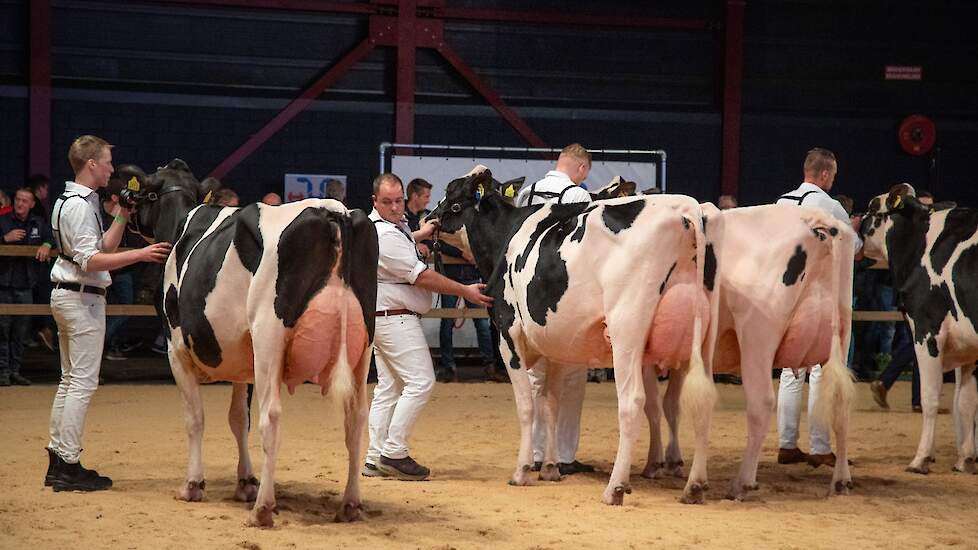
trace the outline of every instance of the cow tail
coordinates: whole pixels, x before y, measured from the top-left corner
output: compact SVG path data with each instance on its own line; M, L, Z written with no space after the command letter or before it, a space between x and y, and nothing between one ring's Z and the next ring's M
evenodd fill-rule
M690 412L693 419L708 418L715 404L716 398L716 389L713 383L711 365L706 364L703 358L704 332L708 327L709 319L704 317L703 313L704 309L697 298L697 303L693 305L694 312L693 333L688 371L683 386L681 397L681 408ZM704 276L706 240L701 215L684 217L692 226L694 233L696 253L696 266L697 280L702 284Z
M822 377L820 382L812 422L826 430L833 428L837 431L847 422L855 391L853 376L847 367L845 359L847 355L851 321L851 311L851 284L844 288L843 274L848 273L851 281L851 271L846 270L842 262L852 262L852 257L844 253L843 249L853 245L841 236L846 233L840 232L836 238L829 239L831 258L833 307L831 320L832 338L829 360L822 367ZM842 295L846 287L850 290Z

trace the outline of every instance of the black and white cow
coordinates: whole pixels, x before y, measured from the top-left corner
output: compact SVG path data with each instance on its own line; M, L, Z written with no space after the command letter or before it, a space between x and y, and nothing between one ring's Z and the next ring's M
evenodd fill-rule
M976 392L975 365L978 355L978 210L937 205L933 209L917 201L913 188L907 184L901 184L871 200L862 228L865 255L877 261L887 262L914 338L914 346L920 373L923 426L917 453L906 470L926 475L934 458L934 445L937 411L944 372L957 368L953 412L959 458L952 469L976 474L975 416L978 403Z
M229 420L239 447L238 486L234 497L239 500L257 499L249 519L249 525L272 526L275 507L274 476L281 417L280 387L284 382L290 390L307 380L317 383L344 403L349 470L345 493L336 518L344 521L358 519L360 506L359 477L360 445L368 408L365 386L373 336L378 250L376 231L363 211L349 211L338 201L313 199L277 206L254 204L243 208L200 206L189 213L165 267L163 304L169 335L169 357L172 371L183 398L190 445L189 471L178 497L192 502L203 499L204 479L202 456L203 410L199 388L201 382L234 381ZM259 424L265 457L260 485L254 476L247 448L248 413L245 400L247 383L254 382L259 406Z
M696 453L683 498L686 502L702 502L706 479L707 436L715 395L709 365L702 360L702 350L709 348L708 327L716 307L716 297L705 288L702 216L699 204L690 197L668 196L622 198L590 204L544 205L516 208L504 201L487 168L479 166L466 176L450 182L445 197L429 216L440 220L442 230L452 232L465 228L477 266L487 283L486 294L495 298L490 313L502 335L500 349L512 379L521 430L520 451L510 484L527 485L532 463L531 442L533 403L527 372L543 357L553 360L547 373L545 409L548 433L540 479L559 480L555 459L555 419L562 374L555 364L568 364L567 369L614 366L619 400L620 441L614 467L602 501L621 505L628 487L629 470L647 395L645 372L657 365L672 369L672 376L686 378L685 391L696 430Z

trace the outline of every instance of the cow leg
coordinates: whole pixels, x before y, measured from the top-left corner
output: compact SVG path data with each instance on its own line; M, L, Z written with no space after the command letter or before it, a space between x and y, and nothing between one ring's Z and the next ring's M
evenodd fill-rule
M541 468L539 474L539 479L546 481L560 481L561 477L557 464L557 424L561 390L563 384L565 366L549 361L544 384L543 396L536 396L534 407L543 407L546 430L546 436Z
M192 362L186 352L176 352L174 344L168 345L171 370L181 395L183 403L185 424L188 436L189 448L189 457L187 475L184 483L178 491L176 498L182 500L194 502L203 500L205 487L202 457L202 438L204 426L204 413L199 383L192 371Z
M917 344L917 352L919 372L921 385L922 425L920 440L916 454L906 471L914 473L929 474L929 463L933 455L934 443L937 415L943 375L943 369L941 359L932 357L926 349Z
M237 443L238 449L237 485L233 497L236 501L251 502L257 498L258 480L255 478L248 448L249 409L247 405L247 383L232 383L232 396L228 416L229 425Z
M660 421L662 404L658 389L658 373L655 367L644 367L642 373L646 399L644 409L649 423L650 433L650 440L648 456L645 468L641 474L644 478L659 479L664 476L664 454L662 442L661 427Z
M631 492L629 477L633 450L637 440L640 423L640 416L643 412L646 398L642 377L641 354L644 349L644 342L629 342L612 338L612 344L616 389L618 397L619 429L619 445L610 479L602 497L603 502L610 505L623 505L624 494Z
M679 478L685 477L683 470L684 464L679 444L680 398L687 373L687 369L675 369L670 372L668 384L663 400L663 408L670 433L670 441L665 453L665 474Z
M756 355L744 349L741 362L743 388L746 398L747 420L747 443L738 474L732 482L727 498L738 500L743 500L747 493L758 488L756 477L762 446L770 424L770 417L775 404L775 396L769 370L773 357Z
M529 474L532 468L532 425L534 413L533 396L525 361L521 356L519 362L520 368L513 368L512 358L514 354L503 338L500 345L501 356L507 367L514 394L520 426L520 443L516 468L509 482L510 485L519 486L525 486L529 484Z
M265 330L255 327L252 332L262 336L254 338L255 354L255 392L259 406L259 428L262 438L264 461L261 480L256 501L246 525L261 527L270 527L274 525L273 514L277 513L274 484L275 465L280 442L281 402L281 388L282 372L285 354L282 347L287 341L285 330Z
M973 363L956 369L955 406L957 441L959 458L953 469L955 471L973 474L978 473L976 468L975 417L978 406L978 394L976 394L976 388L975 367Z
M334 518L336 522L347 522L359 520L362 506L359 486L361 458L361 446L363 435L366 429L370 403L367 397L366 388L366 374L368 370L372 353L372 346L367 346L360 363L360 367L353 372L364 373L353 380L353 392L345 404L345 441L348 453L348 474L347 483L341 504Z

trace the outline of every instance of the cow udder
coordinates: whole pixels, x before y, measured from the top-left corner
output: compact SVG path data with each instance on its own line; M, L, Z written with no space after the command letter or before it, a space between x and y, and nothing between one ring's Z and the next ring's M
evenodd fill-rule
M706 334L710 320L709 302L701 285L689 282L674 285L666 290L655 311L643 358L643 364L648 365L656 364L668 368L676 367L681 362L689 361L692 347L695 315L698 310L702 320L701 331L701 343Z
M309 381L321 385L324 393L328 390L334 369L338 366L355 371L368 344L367 333L360 304L350 289L337 285L329 285L316 295L296 323L286 357L283 379L291 394L297 385ZM346 357L340 356L344 337L346 342ZM345 335L342 325L343 315L347 316Z

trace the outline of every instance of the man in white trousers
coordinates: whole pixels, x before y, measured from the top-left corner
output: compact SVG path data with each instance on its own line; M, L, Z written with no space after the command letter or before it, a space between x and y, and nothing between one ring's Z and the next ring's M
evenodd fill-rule
M98 384L105 333L105 288L111 284L110 271L138 262L163 263L172 247L169 243L159 243L138 249L115 253L129 219L129 211L117 205L111 213L115 219L103 235L101 216L102 206L96 190L106 186L113 171L111 145L98 137L87 135L76 139L70 147L68 157L75 175L74 181L66 182L65 191L57 200L52 210L52 229L59 254L50 275L53 286L51 301L52 314L58 326L62 376L53 402L49 430L50 439L47 447L49 464L44 484L52 486L54 491L91 491L109 489L112 483L111 479L83 467L80 462L82 433L89 404Z
M417 463L409 454L408 439L434 387L435 377L430 351L421 327L420 316L432 307L433 292L455 295L482 306L489 306L493 299L482 294L483 284L462 285L429 269L418 253L417 241L430 238L436 225L429 221L412 234L404 218L405 199L402 181L395 175L385 172L373 181L373 210L369 216L377 229L379 247L378 278L374 348L378 378L369 413L369 444L362 475L369 477L389 476L404 480L425 480L430 474L429 468Z
M565 147L558 158L555 169L547 173L544 178L524 188L517 197L517 207L550 203L561 204L591 202L590 194L580 186L589 173L591 166L591 155L582 145L575 143ZM562 475L569 475L581 472L594 472L593 466L576 461L576 454L579 443L581 417L587 377L587 368L575 366L562 369L563 375L557 414L556 441L558 468ZM548 359L542 358L528 372L535 400L532 436L534 470L539 470L542 465L543 453L546 441L546 428L541 396L545 385Z
M777 410L779 443L778 464L791 464L807 461L813 468L824 464L834 468L835 456L831 448L830 433L809 423L810 454L806 454L798 448L802 393L806 372L810 371L809 382L808 417L812 417L817 399L822 370L819 364L807 369L800 369L797 378L791 369L782 369L779 389ZM848 224L853 223L843 206L829 195L838 169L835 155L827 149L817 147L808 152L803 167L804 181L798 188L780 197L775 204L790 204L823 209L838 219ZM858 233L858 228L854 228L857 235L856 241L857 251L862 245Z

